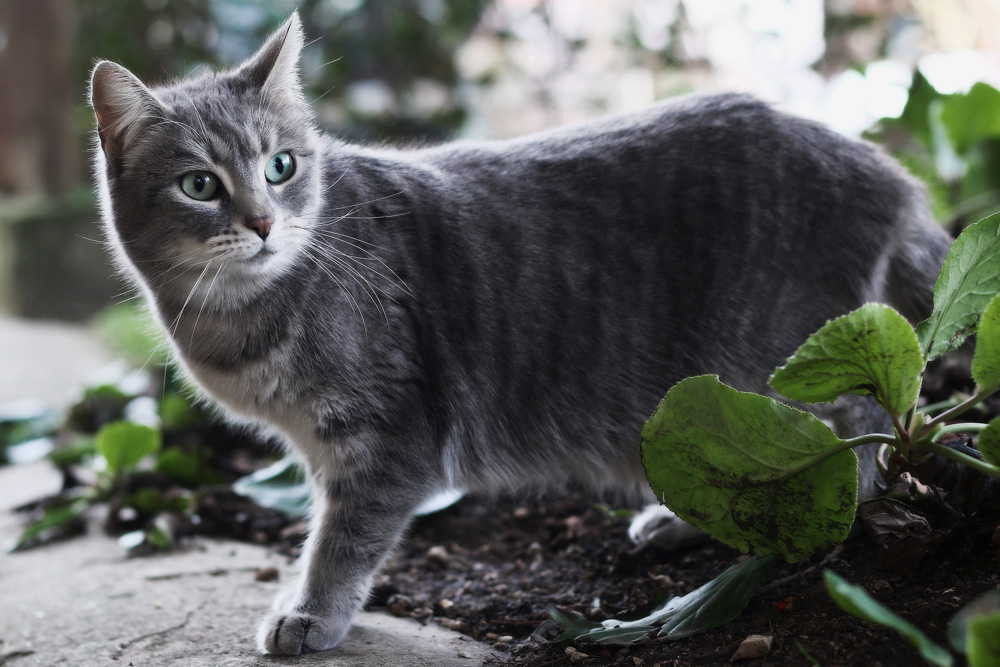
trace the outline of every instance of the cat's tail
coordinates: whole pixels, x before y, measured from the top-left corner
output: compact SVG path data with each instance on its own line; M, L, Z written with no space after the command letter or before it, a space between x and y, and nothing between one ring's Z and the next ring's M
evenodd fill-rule
M933 218L925 206L919 204L906 213L907 217L899 227L901 231L895 250L889 260L885 289L885 300L914 324L926 319L932 311L934 285L953 239Z

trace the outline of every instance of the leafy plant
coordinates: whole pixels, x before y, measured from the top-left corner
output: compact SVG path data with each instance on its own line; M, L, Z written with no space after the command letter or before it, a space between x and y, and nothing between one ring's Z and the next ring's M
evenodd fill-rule
M932 195L934 212L949 228L962 229L967 221L977 219L1000 209L1000 120L1000 91L985 83L977 83L964 93L944 94L936 90L918 70L912 81L906 106L899 118L882 120L869 136L887 146L909 169L926 182Z
M883 443L897 456L915 463L934 453L1000 478L1000 417L989 424L949 422L1000 389L1000 214L971 226L957 239L945 261L935 287L933 314L915 329L889 305L869 304L829 322L812 336L770 378L771 387L790 400L805 402L830 402L845 394L872 395L889 416L894 431L843 439L813 415L764 396L736 391L712 376L691 377L673 386L642 431L642 453L648 479L658 497L679 516L742 552L779 555L791 562L844 540L852 523L856 498L856 458L851 449L866 444ZM929 361L959 346L970 335L979 331L971 372L978 385L971 397L935 416L916 409L923 370ZM979 443L982 459L940 443L944 434L957 431L981 433Z
M966 655L970 667L994 667L1000 663L1000 588L995 588L966 605L953 616L948 629L949 642L955 652ZM919 629L871 597L863 588L850 584L831 571L824 571L826 589L836 604L849 613L869 622L888 627L896 631L918 650L923 659L938 667L952 667L955 658L944 648L933 642Z

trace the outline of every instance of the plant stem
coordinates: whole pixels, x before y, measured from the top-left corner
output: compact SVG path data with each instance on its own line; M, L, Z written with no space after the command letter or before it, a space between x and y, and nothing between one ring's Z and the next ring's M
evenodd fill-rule
M928 404L920 408L920 411L929 415L930 413L951 408L958 405L962 402L953 397L946 400Z
M983 430L988 426L984 423L972 422L974 423L957 423L945 425L935 432L934 436L935 440L939 435L946 433L969 432L979 432Z
M977 459L952 449L944 445L928 440L929 441L919 443L922 449L944 457L978 471L996 478L1000 478L1000 467L988 463Z
M864 435L842 440L842 446L837 448L837 452L845 449L852 448L868 444L879 443L886 443L898 449L899 443L899 438L893 435L885 434L868 434Z
M950 420L970 409L980 403L993 393L993 390L988 391L977 384L976 390L972 396L951 408L928 420L925 425L924 434L932 427Z
M896 436L887 434L868 434L853 438L840 440L839 444L825 450L821 453L811 458L802 461L796 465L783 470L779 473L758 478L754 481L766 483L785 479L816 465L845 450L868 444L883 443L888 443L895 447L899 447L899 440Z

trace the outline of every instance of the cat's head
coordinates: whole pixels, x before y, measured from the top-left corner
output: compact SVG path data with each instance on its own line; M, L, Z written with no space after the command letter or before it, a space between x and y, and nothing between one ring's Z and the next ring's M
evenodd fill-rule
M124 67L105 61L96 64L91 81L91 102L96 115L99 144L96 167L108 237L127 267L133 268L153 292L182 300L216 285L212 298L236 305L260 286L284 274L294 264L318 209L320 166L318 162L319 137L299 82L298 64L303 38L298 15L293 15L250 59L231 71L208 74L149 89Z

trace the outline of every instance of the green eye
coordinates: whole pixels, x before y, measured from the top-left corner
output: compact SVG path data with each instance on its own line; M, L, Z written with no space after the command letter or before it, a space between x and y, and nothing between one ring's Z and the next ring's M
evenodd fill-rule
M196 171L185 174L181 179L181 188L186 195L196 200L205 201L212 199L216 194L218 190L218 179L213 173L202 171Z
M275 184L283 182L287 180L293 175L295 168L292 156L286 152L281 152L271 157L268 161L265 167L265 177L268 182Z

